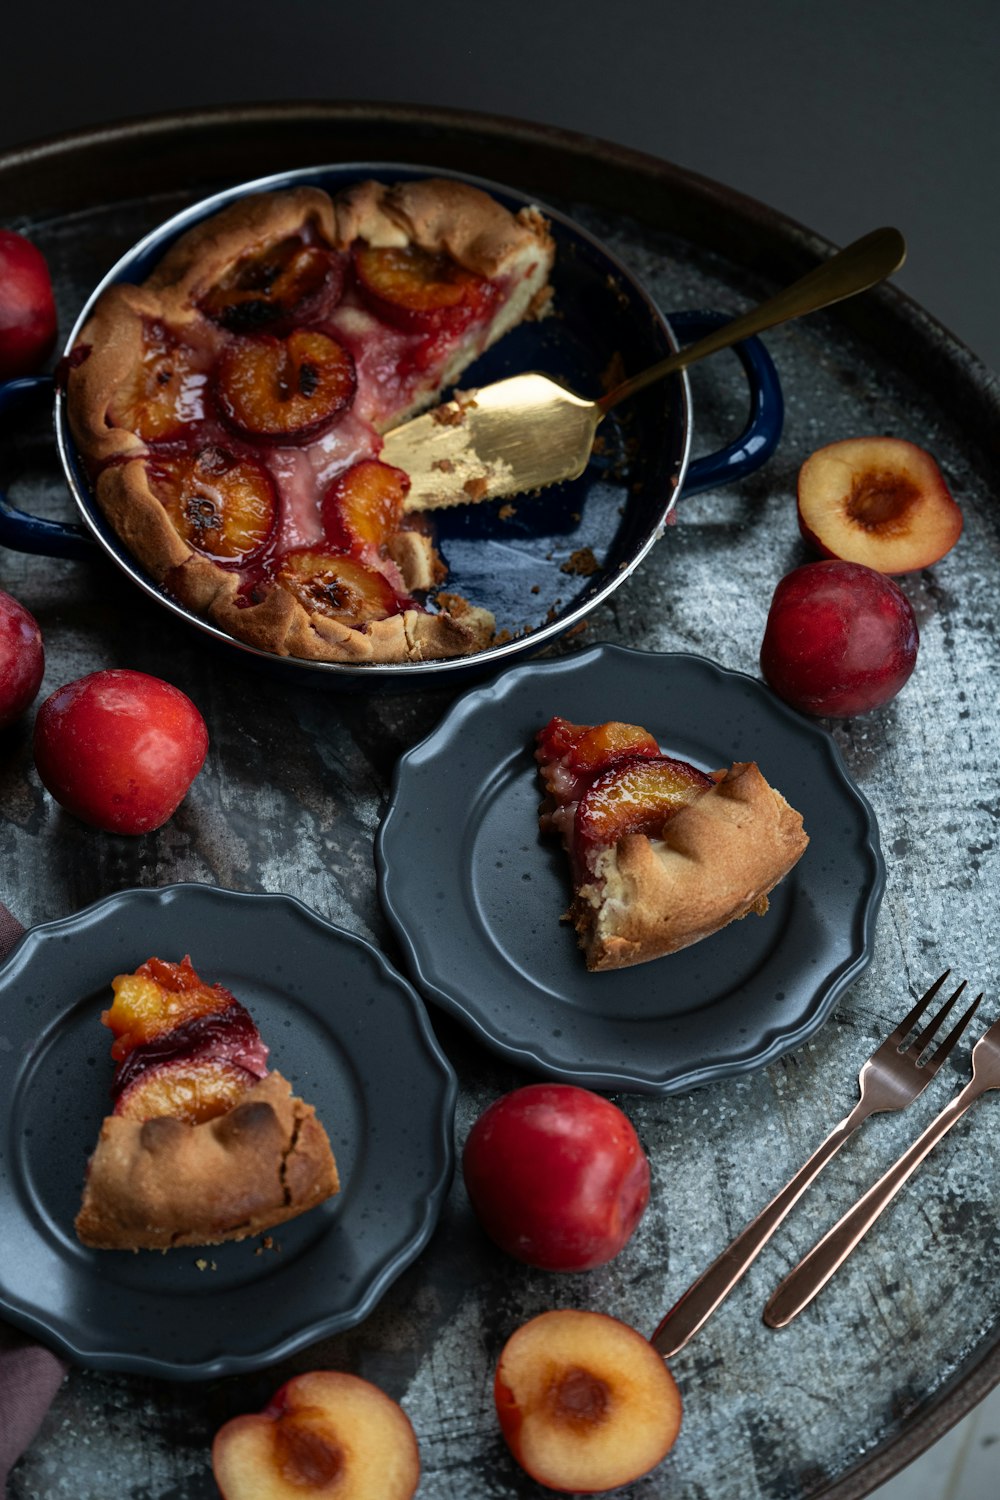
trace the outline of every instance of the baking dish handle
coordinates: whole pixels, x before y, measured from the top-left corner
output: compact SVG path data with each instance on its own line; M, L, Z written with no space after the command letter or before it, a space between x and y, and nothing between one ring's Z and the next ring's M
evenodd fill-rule
M681 492L681 499L741 479L763 465L776 449L782 431L784 406L779 377L770 355L758 336L753 336L733 346L733 350L742 364L750 390L750 410L746 426L737 438L717 452L690 460ZM668 314L668 322L683 346L731 320L731 315L706 310L690 310Z
M51 556L79 559L92 556L94 543L90 534L81 526L33 516L12 506L4 491L0 490L0 545L12 550ZM36 403L46 396L51 403L55 379L49 374L8 380L0 383L0 423L23 407Z

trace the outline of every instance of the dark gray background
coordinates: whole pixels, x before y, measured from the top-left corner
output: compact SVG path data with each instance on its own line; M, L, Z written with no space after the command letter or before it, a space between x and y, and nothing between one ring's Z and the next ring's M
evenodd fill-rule
M758 0L754 3L561 0L436 0L435 4L328 0L159 0L155 3L8 0L0 41L0 149L70 130L146 113L217 103L309 99L427 103L500 114L572 128L650 152L751 195L840 244L881 223L896 223L911 247L898 283L993 368L1000 371L1000 300L996 285L1000 216L1000 11L997 0L836 0Z

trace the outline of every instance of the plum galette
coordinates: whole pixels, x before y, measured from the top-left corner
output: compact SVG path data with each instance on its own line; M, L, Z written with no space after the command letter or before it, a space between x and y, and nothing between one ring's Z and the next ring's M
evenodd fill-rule
M428 179L387 185L367 180L335 195L309 186L241 198L181 235L143 285L116 283L103 292L64 365L68 421L103 515L146 571L177 600L239 640L274 653L335 662L391 662L466 655L490 643L495 623L488 611L439 590L446 571L420 515L407 512L408 476L379 460L383 432L431 404L479 354L520 322L545 312L554 245L542 216L532 208L514 214L487 194L459 181Z

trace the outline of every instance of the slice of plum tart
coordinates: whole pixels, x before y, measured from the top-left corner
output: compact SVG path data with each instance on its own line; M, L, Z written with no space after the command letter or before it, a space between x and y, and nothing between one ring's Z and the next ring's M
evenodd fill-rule
M223 985L203 982L187 956L179 963L153 958L113 981L113 1004L100 1017L115 1037L110 1051L117 1064L112 1085L113 1112L103 1121L98 1143L88 1165L81 1208L74 1223L79 1240L91 1248L140 1250L220 1243L261 1233L314 1207L339 1191L338 1173L327 1135L313 1108L294 1095L290 1083L266 1065L268 1051L248 1011Z
M367 180L332 196L318 188L304 187L243 197L180 236L142 286L117 282L102 293L63 366L68 423L104 517L149 575L182 604L253 648L333 662L394 662L466 655L490 643L496 624L489 611L438 590L446 572L423 517L406 509L409 476L380 460L384 432L434 402L482 352L517 324L546 312L554 245L541 213L528 207L514 214L485 192L459 181L428 179L387 185Z
M735 763L730 769L708 773L662 752L654 736L641 727L617 721L591 725L575 724L557 716L538 732L536 753L545 794L538 819L542 832L560 836L570 860L574 894L567 918L573 922L590 971L616 969L664 956L700 940L750 912L766 913L769 893L797 862L808 844L801 817L767 781L755 763Z

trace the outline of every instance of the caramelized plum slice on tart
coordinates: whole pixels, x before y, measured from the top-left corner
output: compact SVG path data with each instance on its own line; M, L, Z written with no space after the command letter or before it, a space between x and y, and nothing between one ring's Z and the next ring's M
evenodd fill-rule
M578 801L575 816L575 848L579 857L592 868L603 850L630 834L661 835L668 820L715 785L714 779L685 762L661 755L627 755L596 777Z
M328 550L308 548L286 554L277 572L276 578L308 611L344 624L365 623L384 619L399 611L400 600L385 575L346 554Z
M178 534L201 554L228 561L248 559L254 555L272 535L277 519L277 493L275 483L266 468L247 454L240 455L222 444L211 443L181 455L158 455L147 467L150 489L161 502Z
M250 441L301 444L321 434L353 402L356 386L355 365L350 353L335 340L319 330L297 329L283 339L271 336L242 340L229 346L219 359L215 377L215 394L226 423Z
M401 470L374 459L363 459L337 477L323 499L322 514L325 534L331 542L344 548L380 548L399 532L410 478Z
M325 315L339 302L345 282L346 258L323 246L305 243L296 235L278 244L241 256L201 298L200 307L209 317L234 333L275 332Z
M406 331L430 332L459 330L475 319L482 319L498 295L495 284L458 264L446 254L432 252L418 246L378 247L361 244L354 253L354 268L364 301L382 319Z
M801 817L765 779L755 763L736 763L728 770L708 774L687 763L661 753L655 740L639 727L611 721L598 726L577 726L555 718L539 733L536 754L546 795L538 817L542 832L559 834L570 859L574 890L568 917L574 924L589 970L614 969L660 957L698 941L752 911L765 914L768 893L799 860L808 843Z
M250 1015L225 987L202 982L186 956L179 964L154 958L113 982L114 1003L101 1017L115 1036L111 1054L119 1060L111 1090L115 1109L105 1120L89 1164L75 1231L83 1244L98 1249L158 1249L233 1241L261 1232L309 1210L339 1190L338 1174L328 1138L312 1107L293 1095L290 1084L266 1065L267 1050Z
M108 415L111 422L129 430L145 441L162 441L177 437L198 413L206 375L198 352L185 345L180 336L171 332L161 320L143 322L140 337L140 356L117 387L109 405Z

